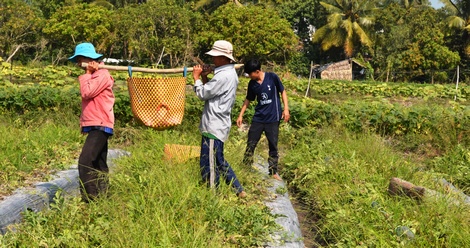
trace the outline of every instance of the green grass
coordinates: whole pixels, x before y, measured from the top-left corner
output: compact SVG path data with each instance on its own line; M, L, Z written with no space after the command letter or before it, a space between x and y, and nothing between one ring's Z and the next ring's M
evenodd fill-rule
M24 186L33 179L38 180L47 178L51 171L58 169L64 169L71 165L79 152L82 136L79 131L78 124L78 117L74 116L65 110L64 112L34 113L30 112L24 115L9 114L5 114L0 117L0 148L0 181L2 182L0 188L0 195L9 193L20 186Z
M88 205L79 202L78 198L58 198L59 203L53 205L52 209L38 213L27 213L24 222L15 233L11 232L0 238L0 247L98 247L235 247L260 246L269 239L269 233L278 228L269 210L263 203L265 181L241 167L240 149L244 149L244 142L237 141L242 135L233 130L234 142L226 142L226 158L234 169L243 185L250 194L247 199L239 200L230 187L224 184L215 192L208 189L200 180L198 159L193 159L181 164L163 160L163 147L165 143L176 143L191 145L199 145L200 136L196 131L181 133L187 127L182 127L161 132L146 128L118 129L117 136L128 140L125 149L133 155L117 160L111 175L110 196Z
M329 95L331 105L344 105L349 109L366 106L375 101L401 102L405 105L424 110L425 118L432 116L432 127L418 132L386 133L371 129L355 119L335 112L340 118L324 117L327 121L316 129L307 124L294 129L290 124L282 124L280 140L281 158L281 174L288 184L288 190L310 209L315 222L310 228L315 230L314 241L320 246L358 247L470 247L470 206L452 204L448 199L429 199L422 201L388 195L387 189L390 178L394 176L443 193L443 189L436 181L443 177L468 194L470 186L469 178L470 151L468 145L468 127L461 125L468 116L468 111L460 111L451 118L443 114L445 109L454 107L461 108L441 99L430 100L353 97L342 98ZM114 136L110 140L110 148L122 148L131 152L133 156L119 159L111 175L111 192L109 197L88 205L81 203L78 198L64 198L58 195L58 202L49 210L38 213L26 213L24 222L16 231L0 238L0 247L238 247L261 246L268 238L268 233L275 229L274 218L263 204L266 182L241 164L247 135L233 128L225 148L226 156L249 195L247 199L239 200L229 187L224 185L214 193L201 184L197 158L181 164L163 161L163 147L166 142L199 146L200 135L196 127L200 117L201 102L193 97L188 97L185 118L181 126L160 132L128 123L117 123ZM9 114L0 117L1 150L0 161L1 191L6 192L27 184L32 178L36 180L47 179L51 171L66 168L77 158L84 140L78 131L78 117L69 109L59 112L27 112L23 115ZM266 142L262 141L255 152L266 157ZM402 227L410 228L414 235L412 239L400 232ZM243 79L239 90L242 96L247 81ZM302 113L312 112L311 108L318 105L307 105ZM305 101L292 95L290 101ZM279 188L277 193L284 193L287 189ZM236 98L240 105L243 98ZM313 123L319 119L311 118Z
M311 207L312 213L318 220L313 228L316 232L315 240L319 245L346 247L360 246L367 247L394 247L402 245L416 247L468 247L470 243L470 231L468 227L470 220L469 206L451 204L444 199L430 199L420 202L404 197L391 196L386 192L391 177L397 177L428 188L444 193L444 188L438 186L435 179L444 178L450 180L458 173L450 170L453 174L438 173L430 168L432 159L423 161L415 159L414 156L406 156L391 146L389 142L382 137L370 133L352 134L340 127L330 128L319 130L305 129L299 132L285 130L283 139L291 139L295 135L295 142L289 147L284 159L284 172L290 187L300 199ZM398 235L396 230L405 225L415 233L412 239L404 235Z

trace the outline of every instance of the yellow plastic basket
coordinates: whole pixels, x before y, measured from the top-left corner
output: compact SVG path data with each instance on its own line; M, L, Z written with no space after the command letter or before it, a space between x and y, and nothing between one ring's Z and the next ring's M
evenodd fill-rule
M186 77L149 78L141 78L129 77L127 80L127 84L130 97L132 112L134 116L140 123L158 130L162 130L181 124L184 114Z

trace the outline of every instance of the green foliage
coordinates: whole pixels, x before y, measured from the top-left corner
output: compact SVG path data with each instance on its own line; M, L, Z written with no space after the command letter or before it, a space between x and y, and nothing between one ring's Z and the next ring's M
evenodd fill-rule
M10 86L4 87L0 87L0 111L12 111L20 114L28 111L49 110L59 111L62 107L75 109L77 113L80 104L79 89L69 88L62 89L38 86L12 87Z
M410 24L403 20L403 16L407 13L406 9L395 3L392 3L383 8L378 9L376 13L376 20L374 28L375 32L371 36L374 42L374 58L371 62L373 66L377 71L382 73L381 77L379 77L379 80L385 81L384 73L388 70L392 69L390 60L393 60L397 51L401 51L406 48L406 45L411 43L409 34Z
M311 210L309 214L315 218L315 234L313 238L317 245L345 247L392 247L401 246L428 247L431 243L439 246L456 247L467 246L470 242L467 225L470 218L468 207L451 205L445 200L432 199L419 203L405 197L390 197L387 192L388 181L392 177L398 177L440 192L445 191L436 184L436 180L443 177L449 179L456 174L437 174L421 162L414 161L400 152L393 149L388 145L387 139L366 132L355 134L339 127L314 130L307 128L295 130L283 130L281 140L289 140L288 152L284 157L283 176L289 181L289 185Z
M340 126L354 133L370 132L397 138L412 137L418 138L404 143L408 150L418 151L424 148L420 142L431 143L438 142L440 149L447 150L456 143L469 144L470 140L464 134L468 132L470 107L454 103L446 105L427 102L419 103L391 103L385 100L353 100L335 101L328 103L316 100L291 98L289 102L291 115L290 125L296 128L315 127L324 128Z
M461 57L466 59L467 64L470 57L470 41L469 37L470 31L470 5L468 1L462 0L443 0L441 1L445 6L445 13L446 13L444 22L447 28L443 31L448 35L447 39L450 49L458 51Z
M281 131L281 142L287 146L283 162L283 177L289 181L289 186L311 210L310 216L314 216L316 234L313 240L323 246L359 246L386 247L402 245L411 245L415 247L427 247L431 242L443 246L465 246L470 242L466 225L470 218L469 214L461 215L469 207L450 206L446 200L433 200L419 204L407 198L389 198L385 187L391 177L398 177L440 192L445 190L436 183L441 177L448 180L468 194L468 149L469 141L466 137L468 122L470 114L468 106L453 103L439 104L431 100L449 90L453 86L431 85L360 83L317 80L313 82L316 96L324 95L325 102L309 99L290 98L291 126L300 128L286 128ZM422 102L403 99L407 94L428 95L427 100ZM283 81L287 89L294 87L290 81ZM368 96L374 94L382 97L376 98ZM383 98L384 94L392 98Z
M120 8L125 7L129 5L134 5L144 3L148 1L142 0L109 0L109 2L117 8Z
M309 71L310 66L310 62L307 57L302 54L303 53L297 52L299 53L294 53L288 64L289 72L291 72L296 75L298 75L304 77L309 77L310 75L310 69Z
M433 159L429 167L439 173L450 175L452 175L451 179L466 195L470 195L470 167L468 166L470 162L470 150L466 146L458 144L460 145L455 146L451 151L444 156Z
M164 143L175 143L175 136L181 143L193 145L198 144L199 134L192 131L182 133L176 130L170 130L159 132L149 129L139 129L130 136L135 143L125 148L133 155L117 161L110 178L111 184L109 197L87 205L83 203L77 198L65 199L57 198L51 209L43 212L26 214L24 223L14 232L10 232L0 238L2 244L6 246L51 246L94 247L98 246L115 247L136 247L140 246L155 247L246 247L261 246L270 232L278 228L269 210L255 194L251 197L240 201L227 185L222 185L216 192L208 189L205 184L200 183L199 164L193 159L181 164L162 160ZM230 152L242 148L243 144L229 144L225 159L233 161L238 152ZM251 184L260 184L260 179L248 178L246 173L237 173L240 179L244 181L249 189ZM236 171L242 171L236 163L231 163ZM257 180L249 184L247 180Z
M193 23L198 19L198 14L191 11L185 7L181 7L173 3L165 1L154 1L136 6L128 6L117 11L114 20L115 21L117 34L114 46L119 51L125 51L124 57L131 59L136 59L142 63L155 63L162 59L163 64L173 68L177 66L184 65L190 60L193 53L193 44L192 37L194 34ZM138 18L139 22L135 22ZM164 57L160 58L161 54Z
M199 123L202 113L204 102L200 100L195 96L194 92L187 92L186 98L185 101L186 101L185 106L185 116L183 122L192 124L195 123Z
M369 81L352 81L324 80L312 79L310 82L310 92L315 97L331 95L348 96L379 97L410 97L421 98L425 100L432 99L442 99L453 100L456 95L458 100L465 103L470 97L470 86L462 83L456 90L454 85L446 84L425 84L403 83L388 83ZM284 83L289 89L301 94L306 91L309 81L305 80L284 80Z
M2 113L7 112L15 112L20 114L32 111L60 111L63 109L71 109L77 116L81 112L79 85L77 79L83 72L79 67L59 67L49 66L41 68L35 68L15 67L11 71L9 66L5 66L0 72L0 110ZM114 112L118 123L131 123L133 118L130 108L130 101L126 86L121 87L118 80L125 80L127 73L116 73L116 82L113 89L115 96L115 103Z
M446 21L448 26L451 28L454 28L469 31L470 27L468 23L470 16L470 5L467 1L461 0L442 0L441 2L445 5L447 9L452 15L450 15Z
M446 200L433 200L417 203L411 199L390 197L385 190L390 177L397 177L443 192L435 182L440 178L445 178L467 193L470 184L468 175L470 110L466 105L442 99L452 97L455 93L453 86L437 85L366 83L312 80L311 89L319 100L299 97L293 91L302 91L308 82L283 80L290 97L291 123L281 125L280 140L282 175L291 190L307 204L315 220L316 240L320 245L351 247L356 246L378 247L403 246L427 247L430 243L448 247L466 247L470 242L468 224L470 217L466 207L450 205ZM227 185L223 185L214 193L200 183L199 168L195 159L179 164L162 159L164 144L177 142L181 144L199 145L200 133L194 131L200 119L203 103L188 89L186 98L185 117L181 126L161 131L134 125L129 107L129 98L124 83L125 73L116 73L113 77L118 78L115 88L116 133L111 140L113 147L124 147L133 155L118 161L111 178L111 196L86 206L78 198L64 199L58 194L50 212L24 213L25 222L17 227L17 231L0 237L0 243L7 247L40 246L88 246L133 247L137 246L218 247L248 247L264 245L269 233L277 228L273 217L262 203L263 193L259 186L265 183L240 165L247 135L233 128L226 146L226 158L233 167L249 194L247 199L239 200ZM65 74L55 67L47 67L44 74L34 71L28 77L28 69L14 77L41 78L42 85L30 83L15 86L6 79L0 87L1 118L0 135L4 138L0 145L0 180L10 182L0 187L0 192L10 192L16 187L24 185L30 177L46 178L52 169L62 169L78 156L83 139L77 128L80 101L78 85L63 83L51 75L58 74L60 78L76 77L79 70L69 68ZM247 79L241 78L231 121L236 119L246 92ZM462 85L458 97L464 101L470 92L467 85ZM254 110L250 107L244 117L250 120ZM277 194L284 194L287 188L277 188ZM0 76L10 75L10 70Z
M432 28L427 24L435 14L435 10L427 9L427 11L420 11L418 15L421 19L414 18L412 22L416 25L412 30L413 34L412 42L407 48L407 49L398 54L396 60L392 66L413 73L409 73L403 77L406 80L413 76L420 76L427 70L436 70L453 69L459 63L460 58L457 52L450 51L444 44L444 36L437 27Z
M326 51L333 47L342 47L347 58L352 57L360 46L371 47L372 43L367 33L366 27L371 25L373 23L373 19L371 15L375 8L374 3L370 1L360 0L348 0L344 1L331 1L319 2L328 11L328 23L317 30L312 40L314 42L321 43L322 50Z
M296 46L298 41L288 22L280 18L276 10L272 8L252 5L244 6L239 6L229 3L218 8L209 18L202 29L204 32L200 33L198 38L199 50L207 52L215 40L224 39L229 41L233 44L235 58L242 62L252 57L256 57L263 61L272 61L284 63L288 60L293 52L296 51Z
M22 49L26 47L37 43L44 20L40 17L35 9L30 7L25 1L17 0L0 0L0 12L2 13L0 19L0 56L4 56L7 58L13 54L17 48Z
M80 93L78 87L73 87L53 88L45 86L38 86L34 85L32 86L15 87L13 86L0 86L0 110L3 114L7 111L11 111L19 114L23 114L32 111L60 111L65 108L73 111L78 116L81 110L80 97ZM131 122L133 118L130 108L130 100L127 91L123 91L115 90L115 96L116 100L114 110L115 116L118 122L123 123L127 123Z
M449 49L446 45L444 35L440 23L440 18L436 10L430 7L411 8L406 11L398 5L392 4L378 13L378 24L376 28L378 31L374 37L376 41L376 55L373 63L376 67L381 68L383 74L379 75L379 80L385 80L388 76L388 80L399 81L409 81L419 77L420 81L434 82L434 72L441 72L445 73L450 69L454 69L456 65L460 62L460 57L458 53ZM447 77L438 75L435 79L442 79Z
M112 16L113 12L104 7L97 5L92 5L84 3L64 6L54 13L51 18L47 22L43 30L43 31L54 44L62 48L67 48L71 55L76 44L83 42L90 42L94 44L98 51L102 51L111 44L110 35L113 30Z
M43 18L48 19L58 10L68 2L69 1L61 0L33 0L35 1L31 1L33 5L37 7L40 11L42 14Z
M68 86L77 82L76 76L77 78L83 71L77 67L56 67L51 65L40 67L30 67L16 66L12 67L10 63L4 63L2 70L0 72L0 76L4 76L5 79L8 79L9 83L21 85L31 85L35 84L52 87L59 87Z
M307 77L309 76L309 71L310 61L315 61L315 63L322 63L331 59L320 53L319 45L311 42L311 39L315 30L325 24L328 14L325 9L321 7L319 0L292 0L290 1L283 1L277 4L276 8L280 14L280 16L288 21L298 37L302 45L299 49L298 54L293 55L288 64L289 70L295 74Z
M2 138L0 141L0 176L2 183L0 187L0 195L5 195L33 180L44 180L49 177L50 171L67 168L77 156L81 140L81 135L78 126L78 116L66 108L61 108L61 111L40 111L36 110L19 115L9 112L0 114L0 134Z
M193 0L193 8L200 11L210 13L214 12L217 9L225 4L229 2L233 2L235 5L240 6L242 6L241 5L240 1L236 0Z
M447 7L437 11L426 3L418 1L365 1L361 0L335 1L323 1L323 7L319 0L269 1L217 1L207 0L195 1L157 0L151 1L129 0L99 0L95 1L57 0L1 0L0 5L2 16L0 20L0 57L25 64L32 63L64 64L73 51L73 47L79 42L90 41L107 57L131 60L135 65L167 68L194 65L193 57L202 57L216 39L227 39L234 43L236 56L241 63L249 57L254 57L283 66L288 65L291 72L297 75L308 76L308 63L323 64L362 54L373 66L367 72L374 72L373 78L385 81L411 80L416 81L445 81L453 78L454 67L458 62L464 69L469 62L468 4L464 1L453 1L454 5L447 1ZM461 70L461 80L468 81L468 71Z

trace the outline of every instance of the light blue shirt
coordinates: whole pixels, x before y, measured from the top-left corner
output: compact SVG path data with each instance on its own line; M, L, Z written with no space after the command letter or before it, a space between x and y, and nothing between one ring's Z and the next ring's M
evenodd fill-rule
M199 128L202 134L208 133L216 137L224 143L228 138L231 126L231 110L235 101L236 95L236 90L239 82L237 74L233 64L228 64L214 68L214 77L204 85L201 80L195 81L194 90L199 99L205 101L203 112Z

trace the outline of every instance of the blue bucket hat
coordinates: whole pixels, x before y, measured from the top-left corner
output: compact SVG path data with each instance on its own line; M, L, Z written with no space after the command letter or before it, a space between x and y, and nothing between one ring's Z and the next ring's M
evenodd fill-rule
M69 61L76 63L76 58L77 56L81 56L93 59L97 59L103 56L104 55L96 53L95 48L92 43L82 43L78 45L77 45L75 49L75 54L67 59L71 60Z

